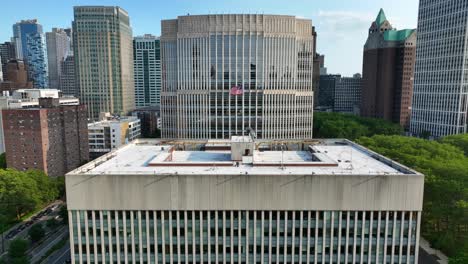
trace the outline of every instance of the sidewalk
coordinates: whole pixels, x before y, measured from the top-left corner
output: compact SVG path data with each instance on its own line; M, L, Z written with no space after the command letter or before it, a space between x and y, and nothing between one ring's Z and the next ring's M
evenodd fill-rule
M419 263L429 264L432 263L444 264L448 264L448 257L443 254L440 250L432 249L429 243L429 242L422 237L420 237L420 253Z

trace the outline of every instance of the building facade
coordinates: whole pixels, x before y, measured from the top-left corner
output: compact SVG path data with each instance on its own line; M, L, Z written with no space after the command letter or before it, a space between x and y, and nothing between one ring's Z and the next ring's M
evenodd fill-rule
M424 176L347 140L304 142L302 148L291 150L300 145L297 140L288 141L252 141L245 137L234 137L232 141L226 140L192 141L193 146L199 144L206 150L188 150L187 142L139 140L104 156L66 175L67 201L72 263L278 263L418 263L420 225L423 196ZM287 146L288 151L273 151L281 146Z
M408 130L410 120L413 90L413 86L416 48L416 30L412 29L395 30L386 18L384 11L381 9L376 19L372 24L369 30L369 35L364 47L363 66L363 82L361 106L361 115L365 117L381 118L399 124Z
M36 19L31 20L23 20L17 23L13 27L14 40L17 42L16 45L20 50L17 49L17 59L24 60L27 65L29 79L32 81L35 88L48 88L48 70L47 53L45 35L44 37L42 26Z
M7 166L21 171L32 169L42 170L48 175L52 177L63 176L68 172L78 167L89 160L86 109L85 105L61 105L59 98L48 98L39 98L37 105L26 108L11 109L3 109L2 113L3 129Z
M162 81L161 104L162 138L202 138L225 139L233 135L239 135L254 132L258 138L311 138L313 127L313 75L314 41L311 21L290 16L258 15L203 15L199 16L180 16L176 19L162 21L161 49L162 63Z
M75 62L73 54L72 54L68 56L61 62L60 68L61 66L60 87L60 88L65 95L70 95L77 96L78 98L79 92L77 88L75 72Z
M468 0L450 0L441 2L426 0L421 0L419 5L418 28L418 43L416 51L416 63L412 114L410 131L413 136L430 136L436 138L453 134L467 133L468 85L467 71L468 67L468 55L466 51L468 47L466 40L468 32Z
M8 62L8 61L16 59L16 51L14 43L10 42L3 42L5 43L0 43L0 61L3 74L3 80L6 80L6 66Z
M134 57L134 68L135 90L135 104L137 108L152 106L160 106L161 80L161 66L160 43L159 38L151 35L145 35L140 37L135 37L133 41Z
M3 82L0 82L0 93L8 92L10 94L15 90L25 88L32 88L33 86L32 82L29 82L28 79L27 65L23 61L19 60L10 60L5 67L6 71L4 74L5 78Z
M318 99L318 103L315 107L316 110L321 111L333 111L334 107L335 99L335 91L337 83L341 75L333 75L329 74L331 75L320 75L319 94Z
M61 66L67 55L71 52L70 39L64 29L58 28L52 28L52 32L46 32L47 49L48 61L49 83L49 88L61 89L60 84L60 79L62 75L62 70Z
M360 74L356 74L352 77L341 77L337 80L335 89L334 104L334 112L346 113L351 114L359 115L360 113L361 94L362 86L362 79Z
M90 157L93 159L101 156L140 137L141 135L141 123L139 118L131 116L127 117L115 117L109 116L102 119L104 120L88 124L89 138L89 145Z
M135 108L134 72L133 67L133 53L132 30L130 26L130 20L127 12L119 7L97 6L76 6L74 10L73 35L73 46L76 69L76 83L80 91L79 98L87 106L89 118L97 120L101 112L109 112L115 114L126 114Z
M132 115L137 117L141 122L141 134L143 138L160 138L161 121L160 110L159 106L149 107L139 108L133 111Z

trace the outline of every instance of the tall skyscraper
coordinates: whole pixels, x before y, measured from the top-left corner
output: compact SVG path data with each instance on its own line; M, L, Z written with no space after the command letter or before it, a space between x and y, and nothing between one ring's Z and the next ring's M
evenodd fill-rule
M411 110L415 59L416 41L416 30L412 29L395 30L387 19L383 10L381 9L375 21L371 24L368 37L364 47L363 64L363 83L361 105L361 116L368 117L380 118L397 123L408 129Z
M79 93L76 82L75 69L74 57L72 53L71 55L67 56L61 63L60 67L61 69L60 84L60 88L65 95L70 95L77 96L78 98Z
M135 103L137 108L149 106L155 106L160 104L161 82L161 68L160 45L160 39L151 35L145 35L140 37L135 37L133 41L134 70L135 88Z
M64 29L58 28L53 28L51 32L46 33L47 50L48 58L49 82L49 88L61 89L60 84L60 79L62 74L62 70L61 66L66 57L70 52L70 39Z
M36 19L31 20L23 20L13 25L13 33L17 48L17 58L25 61L27 65L29 79L32 81L34 86L38 88L44 88L48 87L48 76L47 53L45 39L43 32L42 25L39 24Z
M0 43L0 56L1 70L3 73L3 80L6 80L6 66L9 60L17 59L16 58L16 51L14 43L8 42L3 42L5 43Z
M133 50L132 31L128 13L120 7L108 6L79 6L74 8L73 36L74 50L74 56L76 67L76 79L79 90L80 100L87 106L89 119L98 119L100 112L109 112L115 114L126 114L135 108L134 72L133 67Z
M468 56L467 52L468 46L466 41L468 32L468 0L453 0L441 1L421 0L419 5L418 32L413 102L410 131L414 136L426 136L439 137L452 134L467 133L468 89Z
M247 137L234 137L230 140L191 141L207 150L188 149L187 141L172 141L173 145L145 139L127 145L73 171L65 176L72 263L244 263L256 264L303 263L418 263L419 245L424 185L423 175L347 140L317 140L313 142L298 140L270 140L254 141Z
M42 170L50 176L62 176L89 160L88 139L86 107L83 105L61 105L60 98L53 98L46 94L46 98L38 98L38 104L33 107L18 109L6 109L2 110L3 123L6 157L8 167L20 170L37 169Z
M162 55L162 81L161 104L162 138L228 138L232 135L244 135L249 130L260 138L311 138L313 127L313 72L314 40L311 21L290 16L272 15L198 15L196 16L180 16L176 19L162 21L161 51Z

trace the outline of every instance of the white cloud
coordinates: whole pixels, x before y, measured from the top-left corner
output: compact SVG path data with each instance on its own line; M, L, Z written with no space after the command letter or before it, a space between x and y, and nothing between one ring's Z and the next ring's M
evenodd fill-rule
M351 37L355 34L366 34L367 30L371 24L374 19L374 15L368 13L364 13L345 11L319 11L317 17L319 22L318 25L320 29L320 33L341 38L346 38Z

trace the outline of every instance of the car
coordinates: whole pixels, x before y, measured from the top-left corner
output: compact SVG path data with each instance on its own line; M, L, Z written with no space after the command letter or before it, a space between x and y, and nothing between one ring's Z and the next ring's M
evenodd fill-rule
M70 258L66 260L65 263L71 263L71 258Z
M53 205L53 206L49 208L53 211L54 211L58 209L59 207L58 203L57 205Z

